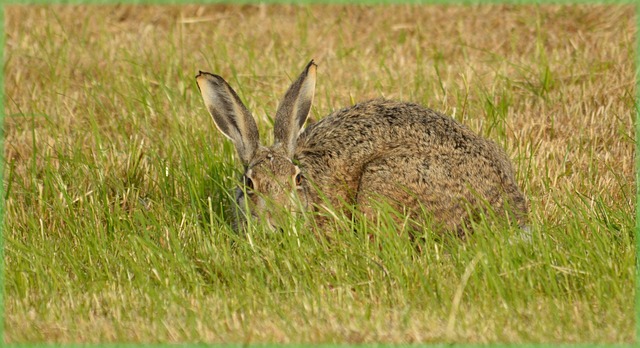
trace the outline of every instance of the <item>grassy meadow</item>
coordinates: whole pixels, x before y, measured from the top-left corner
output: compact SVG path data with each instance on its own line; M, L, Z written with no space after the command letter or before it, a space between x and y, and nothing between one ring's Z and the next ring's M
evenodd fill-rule
M635 79L636 7L609 5L551 6L358 6L316 5L114 6L5 6L4 205L4 337L10 343L42 342L373 343L460 343L633 342L635 338ZM336 109L365 99L384 97L420 103L448 114L503 146L515 164L518 181L530 202L531 236L523 239L518 231L481 225L465 241L424 231L424 240L413 242L382 208L379 221L372 223L336 217L329 239L319 238L298 224L276 235L257 229L244 236L230 230L227 209L240 169L233 146L218 132L204 106L193 78L200 69L220 74L229 82L257 118L263 141L270 142L274 111L286 88L312 57L318 64L318 81L312 115L316 120Z

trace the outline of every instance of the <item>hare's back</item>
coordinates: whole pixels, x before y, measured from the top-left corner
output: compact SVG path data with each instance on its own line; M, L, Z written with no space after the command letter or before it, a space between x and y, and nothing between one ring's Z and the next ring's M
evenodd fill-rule
M456 150L458 152L496 152L495 144L480 137L466 127L447 116L417 104L400 102L382 99L375 99L336 111L318 122L307 127L298 139L298 149L309 151L331 151L334 155L343 154L349 161L360 160L367 160L369 156L378 157L386 153L405 154Z
M320 180L330 174L337 180L357 185L367 165L382 158L410 158L414 161L421 161L428 167L453 173L459 171L473 174L473 180L493 180L497 176L504 182L514 180L513 170L508 157L504 151L494 143L477 135L469 129L449 117L416 104L379 99L358 104L335 112L307 128L299 137L295 156L306 169L310 176ZM458 182L466 178L459 177Z

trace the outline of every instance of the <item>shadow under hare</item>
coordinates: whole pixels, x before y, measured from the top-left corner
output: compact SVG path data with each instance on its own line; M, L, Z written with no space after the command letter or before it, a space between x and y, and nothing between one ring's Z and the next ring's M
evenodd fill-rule
M490 209L498 216L524 227L527 221L527 203L515 180L513 168L507 155L497 144L481 137L449 117L416 104L380 99L367 101L339 110L304 128L313 101L316 81L316 66L313 59L287 91L276 112L274 127L274 144L269 147L260 145L257 125L253 117L227 82L220 76L204 72L197 74L196 81L206 106L219 130L233 142L244 167L242 181L235 194L238 212L236 229L242 229L247 219L255 219L273 229L281 228L281 212L329 212L317 222L323 226L331 210L349 213L353 207L367 218L376 217L377 202L383 199L397 211L414 221L428 215L436 228L462 235L471 220Z

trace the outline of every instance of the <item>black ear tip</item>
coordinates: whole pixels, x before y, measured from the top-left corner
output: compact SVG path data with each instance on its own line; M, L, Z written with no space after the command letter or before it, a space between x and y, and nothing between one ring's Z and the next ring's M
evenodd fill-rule
M220 83L221 81L224 82L224 80L221 76L204 71L199 70L198 75L196 75L196 79L201 79L199 78L205 79L210 82Z
M317 64L316 64L314 59L311 59L311 60L308 64L306 68L308 69L312 66L317 66Z

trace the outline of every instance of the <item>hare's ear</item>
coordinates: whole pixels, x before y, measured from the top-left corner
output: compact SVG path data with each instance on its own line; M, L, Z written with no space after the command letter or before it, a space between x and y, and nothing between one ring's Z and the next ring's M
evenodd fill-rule
M259 134L255 120L234 91L222 77L212 74L200 71L196 77L196 81L203 98L204 102L214 121L218 129L233 142L244 165L248 165L259 145Z
M289 157L292 157L295 149L296 143L299 133L309 114L313 99L315 90L316 74L316 65L312 59L308 64L303 72L287 91L276 112L274 128L274 135L275 145L281 145Z

